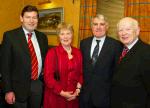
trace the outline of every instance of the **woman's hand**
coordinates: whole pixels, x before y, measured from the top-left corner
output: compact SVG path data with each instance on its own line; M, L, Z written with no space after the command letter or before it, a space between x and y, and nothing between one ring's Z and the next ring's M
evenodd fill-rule
M61 96L65 98L69 101L75 98L76 97L74 93L73 95L73 91L63 91L63 89L60 93Z
M80 92L80 88L76 88L76 91L74 93L75 96L79 96Z
M71 101L77 98L75 97L77 96L74 96L69 98L68 97L67 101Z
M81 88L82 87L80 83L78 82L76 87L76 91L73 93L77 96L79 96Z
M78 87L75 92L73 94L74 96L70 98L66 99L69 101L76 99L77 96L79 96L80 90Z

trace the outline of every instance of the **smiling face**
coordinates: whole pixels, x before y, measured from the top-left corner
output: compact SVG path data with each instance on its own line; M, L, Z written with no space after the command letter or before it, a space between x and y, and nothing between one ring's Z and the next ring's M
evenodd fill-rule
M121 20L120 21L117 26L118 26L118 35L121 42L125 45L129 45L133 43L135 39L136 40L138 38L140 30L138 26L138 23L135 19L127 17L125 18L124 18Z
M103 16L99 16L92 19L92 31L94 36L98 38L102 37L106 35L106 32L108 28L108 25L104 19Z
M59 36L60 42L62 45L62 46L66 47L70 47L72 42L72 36L73 38L72 32L68 29L61 29L59 33Z
M25 12L23 16L20 16L20 20L22 23L22 25L27 31L31 32L35 30L37 26L38 22L38 13L34 11L30 12Z

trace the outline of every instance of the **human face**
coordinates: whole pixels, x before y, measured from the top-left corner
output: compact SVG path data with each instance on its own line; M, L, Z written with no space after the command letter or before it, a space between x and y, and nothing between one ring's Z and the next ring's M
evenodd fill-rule
M66 47L70 47L71 45L72 39L73 35L72 37L72 32L70 30L66 29L61 29L63 30L60 30L59 36L60 42L62 45L62 46Z
M38 22L38 16L37 12L33 11L31 12L25 12L23 16L20 16L20 21L22 22L22 26L28 31L31 32L35 30L37 26Z
M106 33L106 32L108 28L108 26L105 21L97 18L94 18L92 22L92 31L94 36L98 38L102 37L107 34Z
M140 29L139 31L139 28L137 28L133 27L132 23L129 21L124 21L120 23L118 30L118 35L120 40L124 45L128 45L132 44L137 37L138 37Z

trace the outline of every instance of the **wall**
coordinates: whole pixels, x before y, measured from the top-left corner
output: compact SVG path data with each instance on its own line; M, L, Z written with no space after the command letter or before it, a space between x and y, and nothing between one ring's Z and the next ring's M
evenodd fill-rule
M97 13L100 13L106 16L108 20L109 24L109 26L108 35L112 37L117 39L116 28L116 26L119 20L123 17L124 17L124 0L97 0L98 3L97 8Z
M38 6L39 9L44 9L53 8L60 7L64 7L64 20L65 22L73 24L74 29L74 33L73 46L77 46L76 47L78 46L78 42L79 38L78 39L79 32L78 34L79 30L79 22L80 6L80 0L74 0L74 3L72 2L73 0L52 0L52 3L45 5ZM59 43L58 41L58 37L55 35L48 35L48 40L51 45L55 45Z
M80 5L80 0L74 0L74 2L73 4L73 0L52 0L52 3L50 4L44 5L40 5L39 7L38 2L43 0L8 0L10 1L5 0L4 2L3 0L3 4L0 4L0 16L1 14L0 21L1 26L0 29L0 41L2 41L3 33L4 31L12 29L16 27L20 26L20 22L19 17L21 10L24 6L24 5L29 4L35 5L40 9L46 9L60 7L64 7L64 20L65 22L73 24L75 33L74 34L73 46L78 46L78 35L79 23ZM48 35L49 46L50 45L55 45L59 43L56 35Z
M19 26L20 26L21 22L20 24L20 19L19 19L21 11L24 6L24 5L29 4L37 5L36 4L37 0L8 0L10 1L4 0L0 5L0 25L1 23L0 32L0 44L3 38L3 34L5 31L13 29Z
M0 4L0 43L2 40L3 36L3 32L7 30L9 30L16 27L20 25L19 16L21 8L22 10L23 4L24 2L20 0L10 0L8 1L6 0L1 1L4 2Z

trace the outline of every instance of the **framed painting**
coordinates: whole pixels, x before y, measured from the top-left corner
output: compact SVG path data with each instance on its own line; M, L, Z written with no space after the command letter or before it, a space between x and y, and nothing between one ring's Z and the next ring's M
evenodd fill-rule
M39 20L37 29L42 32L46 34L56 34L57 25L62 22L64 21L64 8L62 7L58 8L47 9L39 10Z

